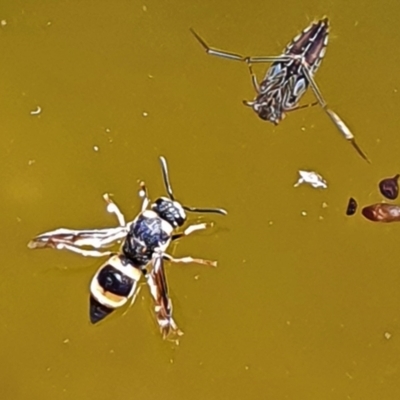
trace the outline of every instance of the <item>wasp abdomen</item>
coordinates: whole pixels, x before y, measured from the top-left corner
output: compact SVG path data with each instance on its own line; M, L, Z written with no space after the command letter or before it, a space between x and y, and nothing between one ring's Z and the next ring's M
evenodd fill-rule
M90 319L91 323L94 324L100 321L110 314L110 313L114 311L114 308L109 308L102 304L98 301L92 296L90 296L90 313L89 311Z
M136 282L131 278L124 274L119 270L110 265L107 265L100 271L97 277L99 285L106 291L117 295L127 297L132 290L133 286Z
M90 319L92 323L97 323L108 315L114 310L126 304L129 298L133 296L137 288L137 284L142 276L142 272L134 266L122 255L114 255L103 265L99 269L93 278L90 287L91 294L90 301Z

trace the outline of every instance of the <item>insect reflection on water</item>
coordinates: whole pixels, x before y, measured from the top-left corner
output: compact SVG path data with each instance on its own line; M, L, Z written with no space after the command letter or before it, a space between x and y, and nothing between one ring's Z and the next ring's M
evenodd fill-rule
M329 26L327 17L312 23L288 44L281 55L275 56L243 56L239 54L212 48L191 28L192 33L208 54L232 60L245 62L248 66L254 88L257 94L253 101L244 101L245 105L251 107L258 115L262 119L278 125L287 112L319 104L346 140L352 144L361 157L370 162L367 156L358 145L353 134L338 114L329 108L314 78L325 54L328 42ZM265 78L259 83L251 65L255 63L272 63L266 74ZM310 85L317 101L308 105L299 105L299 101L306 91Z
M114 213L118 220L119 226L115 228L76 230L62 228L41 234L29 242L28 247L33 249L40 248L65 249L85 256L96 257L109 256L108 260L98 269L91 282L90 289L90 319L93 324L99 322L116 309L122 307L131 299L131 305L138 293L140 278L145 277L153 299L155 315L163 337L173 338L183 334L173 319L172 304L168 292L168 287L164 267L164 260L179 263L196 263L215 267L217 262L190 257L174 258L165 252L171 242L196 231L206 229L208 225L204 222L188 226L184 231L177 231L187 220L185 211L200 213L214 213L226 215L226 211L219 208L198 208L185 206L175 200L169 178L167 163L164 157L160 157L163 179L169 197L159 197L149 208L150 202L145 184L141 181L139 194L143 199L141 213L131 222L126 223L124 216L108 195L104 195L108 211ZM122 244L118 252L104 250L120 240Z

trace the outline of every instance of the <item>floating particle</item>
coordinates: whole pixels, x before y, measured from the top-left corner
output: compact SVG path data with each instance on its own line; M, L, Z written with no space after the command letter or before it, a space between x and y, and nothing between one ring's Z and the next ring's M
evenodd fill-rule
M327 188L327 183L323 177L317 173L313 171L309 171L299 170L298 172L300 176L299 180L294 184L294 187L298 187L300 185L304 183L309 183L312 187L317 188L323 188L323 189Z
M34 110L30 111L30 114L33 115L39 115L42 111L41 107L40 106L36 106L38 107Z

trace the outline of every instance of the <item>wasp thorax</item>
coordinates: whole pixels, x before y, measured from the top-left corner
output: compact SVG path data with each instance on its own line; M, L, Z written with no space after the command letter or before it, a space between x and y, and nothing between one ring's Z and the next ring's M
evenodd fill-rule
M161 197L155 201L152 205L152 209L164 220L171 224L174 228L182 226L186 220L186 215L184 210L182 206L177 202L167 198Z

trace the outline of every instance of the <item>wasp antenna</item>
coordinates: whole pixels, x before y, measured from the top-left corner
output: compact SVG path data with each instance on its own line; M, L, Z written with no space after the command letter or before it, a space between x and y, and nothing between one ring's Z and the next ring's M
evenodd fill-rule
M202 213L215 213L223 215L227 215L227 211L223 209L219 208L199 208L193 207L183 206L184 210L191 212Z
M160 160L162 169L162 173L165 187L168 194L171 200L175 200L169 178L168 169L166 159L162 156L160 156Z

